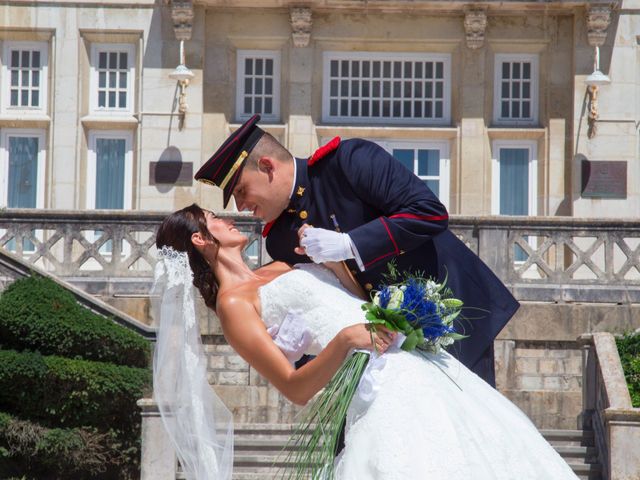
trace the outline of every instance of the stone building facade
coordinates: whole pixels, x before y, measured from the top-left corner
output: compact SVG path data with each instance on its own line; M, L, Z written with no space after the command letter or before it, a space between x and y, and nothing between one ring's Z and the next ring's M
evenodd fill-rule
M64 209L119 209L170 210L195 200L214 209L222 207L219 192L192 183L191 175L232 130L253 112L263 113L263 125L298 156L305 156L334 136L370 138L380 143L435 189L453 214L476 215L506 214L593 217L636 217L640 212L640 180L638 126L640 115L640 20L638 0L610 2L572 1L501 2L329 0L294 1L156 0L69 1L7 2L0 11L1 72L0 125L0 206ZM594 71L595 47L599 47L600 70L610 78L610 84L598 87L596 103L599 119L590 125L591 98L584 80ZM180 61L180 40L184 40L185 62L194 75L185 90L186 115L181 116L180 86L169 75Z

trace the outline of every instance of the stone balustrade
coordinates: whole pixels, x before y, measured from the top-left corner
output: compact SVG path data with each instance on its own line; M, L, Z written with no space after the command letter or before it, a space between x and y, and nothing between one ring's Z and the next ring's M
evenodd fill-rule
M598 333L581 335L578 340L583 352L583 419L585 426L593 428L600 462L603 466L603 479L608 480L635 480L640 478L640 408L633 408L621 364L614 336L609 333Z
M640 220L580 219L568 217L478 217L452 216L449 227L473 250L477 253L512 290L519 300L555 302L640 303ZM148 289L155 260L154 238L157 227L166 214L162 212L86 211L60 211L21 209L0 210L0 247L11 250L29 262L61 277L71 277L75 283L85 283L88 291L98 295L108 290L142 294ZM262 265L268 259L261 233L261 221L246 215L221 213L235 221L238 228L248 235L248 262L254 266Z

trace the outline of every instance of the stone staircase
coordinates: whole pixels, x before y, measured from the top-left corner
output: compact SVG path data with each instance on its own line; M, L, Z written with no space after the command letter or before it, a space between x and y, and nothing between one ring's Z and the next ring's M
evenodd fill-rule
M541 432L546 439L567 462L576 474L582 480L603 480L602 467L598 460L597 451L595 445L594 434L592 430L541 430Z
M272 479L282 473L282 464L274 464L278 457L281 450L285 445L289 435L291 426L286 424L242 424L235 427L235 456L233 480L263 480ZM602 480L601 466L598 462L595 446L593 432L586 430L540 430L543 435L568 463L576 474L582 480ZM177 478L183 478L178 474Z

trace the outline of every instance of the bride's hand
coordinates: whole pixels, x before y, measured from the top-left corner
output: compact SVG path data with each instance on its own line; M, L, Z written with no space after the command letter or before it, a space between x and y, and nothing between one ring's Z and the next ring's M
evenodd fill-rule
M368 324L363 323L350 326L343 329L340 334L347 343L350 348L354 348L372 350L377 350L380 354L386 351L395 339L396 333L389 330L384 327L376 327L376 331L372 332Z

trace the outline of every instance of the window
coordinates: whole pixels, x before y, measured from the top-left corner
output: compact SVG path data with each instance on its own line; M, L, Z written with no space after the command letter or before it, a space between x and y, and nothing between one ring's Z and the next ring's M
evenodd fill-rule
M535 142L517 141L495 141L493 145L492 176L492 214L503 215L518 215L533 216L537 214L537 146ZM516 244L515 257L517 261L525 261L527 256L523 249Z
M88 209L130 209L132 205L131 193L132 189L132 133L125 131L119 132L91 132L89 136L88 190L87 205Z
M3 51L2 71L3 97L2 105L5 113L12 111L19 110L21 114L29 112L36 113L46 112L48 63L47 54L48 43L40 42L6 42Z
M132 185L133 181L132 174L132 133L125 131L115 131L111 132L91 132L89 136L87 199L87 209L132 209ZM109 253L113 250L112 241L108 240L100 249L101 253ZM97 231L91 241L95 241L103 232Z
M497 123L529 125L537 123L538 119L538 55L513 55L497 54L495 58L494 97L494 119Z
M407 168L425 182L425 183L447 208L449 201L449 144L446 142L399 142L375 141L390 153Z
M363 53L325 52L323 68L323 122L335 121L349 123L385 123L446 124L450 123L450 54L375 53L371 52Z
M13 208L44 208L44 165L45 159L44 140L45 136L42 130L34 130L5 129L1 137L0 182L0 207ZM35 251L35 244L25 237L22 247L23 252L27 253ZM16 251L15 239L4 246L11 251ZM41 237L41 231L32 233Z
M248 50L239 50L237 54L237 76L236 115L239 121L245 120L255 114L261 114L262 120L275 121L280 119L280 52L274 51Z
M91 61L91 100L91 109L93 113L109 113L132 114L134 110L134 79L135 75L134 60L134 46L127 44L93 44L92 48Z

